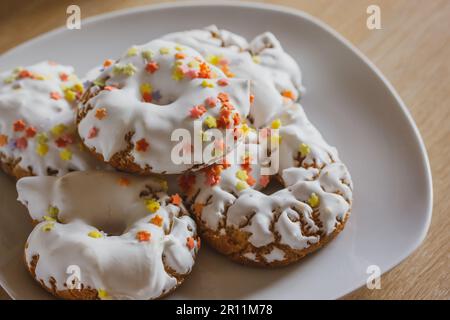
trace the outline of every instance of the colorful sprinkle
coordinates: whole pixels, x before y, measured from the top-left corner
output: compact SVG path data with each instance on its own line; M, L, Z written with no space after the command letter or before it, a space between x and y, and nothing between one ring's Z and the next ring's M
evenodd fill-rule
M217 82L219 86L227 86L229 84L229 80L225 78L222 78L217 81Z
M178 51L175 55L175 59L182 59L186 58L186 54L179 52Z
M64 98L68 101L70 102L75 101L75 100L77 96L75 92L71 90L67 89L68 90L64 90Z
M161 55L168 54L170 52L170 48L165 47L161 47L159 51Z
M204 105L198 105L193 107L189 111L191 118L197 119L203 115L207 111Z
M320 201L319 197L314 193L312 193L307 201L309 205L313 208L317 207L319 205Z
M51 129L51 133L55 136L58 136L62 134L67 128L64 124L60 124L55 126Z
M103 66L105 68L111 66L114 62L114 61L110 59L106 59L105 61L104 59Z
M99 130L99 128L98 128L94 126L95 127L93 127L89 130L87 138L90 139L92 139L98 136Z
M152 59L154 55L153 51L149 50L146 50L141 53L141 54L143 58L149 61L152 60Z
M207 128L216 128L217 126L217 122L216 118L215 118L211 116L207 116L204 121L205 125L209 127Z
M236 184L236 188L238 191L242 191L246 189L247 189L248 185L247 183L242 181L238 181Z
M310 148L307 144L303 143L301 143L299 147L299 151L302 158L306 157L310 152Z
M182 202L182 198L180 197L178 193L175 193L177 194L172 195L170 200L172 204L179 206Z
M206 80L203 80L201 84L202 87L205 88L213 88L214 86L215 85L211 82Z
M25 130L26 126L26 124L24 120L16 120L13 124L13 130L16 132Z
M144 230L142 231L137 232L136 237L136 239L140 242L146 242L150 241L151 237L151 233L147 231Z
M147 151L149 147L149 143L147 142L145 138L139 139L141 140L136 141L136 145L135 149L140 152L145 152Z
M220 93L219 93L217 97L222 103L229 102L229 97L227 93L222 92Z
M100 120L104 119L107 115L107 110L104 108L101 108L97 109L95 113L95 117L99 120Z
M60 80L63 82L67 81L69 77L68 74L64 73L65 72L60 72L59 75Z
M61 99L61 95L57 92L54 91L50 93L50 98L54 100L58 100Z
M137 55L138 49L136 47L133 47L129 48L127 52L127 56L130 57Z
M217 102L217 99L214 97L209 97L205 99L205 104L206 106L211 108L216 106Z
M250 103L252 104L254 102L255 96L252 94L250 94Z
M72 159L72 152L70 150L66 149L62 150L59 154L61 159L65 161L68 161Z
M241 180L244 181L246 181L248 179L248 175L246 171L244 170L238 170L236 173L236 177Z
M55 220L58 216L59 212L59 208L55 206L52 206L50 205L47 210L47 214L51 217L55 218Z
M194 238L190 237L188 237L186 242L186 246L187 246L189 250L191 250L195 247L195 243Z
M146 71L153 74L155 72L159 69L159 66L157 62L152 61L152 62L147 63L146 66Z
M48 153L49 149L48 145L44 143L38 143L36 147L36 152L39 156L43 157L44 156Z
M28 144L28 142L26 138L25 137L21 137L17 139L16 139L15 143L17 148L20 150L23 150L27 148Z
M150 223L156 225L160 227L163 225L163 219L160 215L156 215L150 219Z
M153 199L147 199L149 200L145 200L146 209L152 213L153 213L157 212L160 208L160 204L157 200Z
M281 121L280 119L276 119L272 121L271 126L272 129L279 129L281 125Z
M102 238L103 236L104 235L100 232L96 230L92 231L91 230L88 234L89 237L97 239L98 238Z
M261 59L260 56L255 55L251 57L253 58L252 59L254 63L259 64L261 63Z
M106 290L102 289L97 289L98 298L102 300L106 300L111 298L110 297Z

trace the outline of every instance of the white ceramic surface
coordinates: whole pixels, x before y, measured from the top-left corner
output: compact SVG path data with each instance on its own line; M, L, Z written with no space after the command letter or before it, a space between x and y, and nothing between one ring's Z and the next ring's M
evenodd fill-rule
M377 264L383 273L407 257L424 239L431 219L432 197L431 175L425 149L418 131L408 111L393 88L375 67L358 51L339 35L321 22L301 12L292 9L256 4L234 3L209 5L182 3L139 8L117 12L83 20L81 30L58 29L30 41L0 56L0 71L14 66L31 64L47 58L75 66L80 74L109 57L116 57L129 45L142 43L169 32L215 24L248 37L270 29L302 67L307 94L301 101L309 117L330 143L338 148L342 159L348 166L354 180L354 207L347 227L339 237L325 248L294 265L285 268L272 270L253 269L235 264L204 247L191 276L170 298L257 299L337 298L365 284L368 265ZM50 298L28 275L22 263L23 245L32 226L24 208L16 202L15 181L0 173L0 283L12 297L25 299Z

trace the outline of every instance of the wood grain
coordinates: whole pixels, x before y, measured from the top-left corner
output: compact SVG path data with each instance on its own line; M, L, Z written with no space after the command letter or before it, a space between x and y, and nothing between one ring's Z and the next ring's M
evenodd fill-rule
M450 168L450 78L450 1L444 0L423 1L419 0L316 0L286 0L284 1L262 1L293 7L307 12L326 22L354 44L376 64L392 83L410 109L424 139L430 159L433 176L434 196L433 217L430 230L424 243L405 261L382 277L382 290L360 289L345 297L349 299L450 299L450 217L449 213L450 201ZM82 18L118 9L153 3L158 3L163 1L130 0L90 1L43 0L38 2L28 1L2 0L0 4L0 53L40 34L65 24L67 5L77 3L82 9ZM366 28L366 7L371 4L378 4L381 9L382 29L371 31ZM0 290L0 298L7 299L7 294Z

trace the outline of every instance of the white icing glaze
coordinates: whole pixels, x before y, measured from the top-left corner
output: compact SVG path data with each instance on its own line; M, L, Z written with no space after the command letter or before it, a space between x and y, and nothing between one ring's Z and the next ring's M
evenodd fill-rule
M284 245L296 250L302 250L318 242L324 236L330 235L349 213L352 201L352 183L351 178L344 164L339 160L336 150L325 142L320 134L308 120L300 105L296 104L286 109L272 119L276 121L281 120L279 131L280 139L280 165L278 173L286 187L269 195L260 191L261 183L243 188L237 187L240 180L236 172L243 168L239 165L232 165L221 172L219 182L209 188L204 187L207 181L205 171L198 173L189 193L188 200L194 203L194 208L200 204L201 211L196 213L207 227L222 234L230 227L249 233L248 241L255 249L271 245L271 253L262 257L268 262L284 260L285 256L281 254ZM261 158L259 163L252 164L250 173L256 181L260 181ZM299 149L299 145L307 145L308 153L302 155ZM255 143L249 146L256 147Z
M64 285L68 276L66 270L69 265L78 265L81 272L81 283L86 287L106 291L107 297L117 299L153 299L173 289L178 283L177 279L166 271L163 262L178 275L186 275L192 269L198 248L195 223L188 215L182 203L178 205L172 203L166 192L166 185L164 180L152 177L138 177L122 173L91 171L69 173L62 177L29 177L20 179L17 184L18 200L27 206L31 217L40 222L29 236L25 253L27 264L32 261L33 256L40 255L35 271L37 281L42 280L46 286L51 287L50 277L56 279L56 290L67 290ZM152 198L160 204L158 211L150 212L146 205L145 199ZM138 241L137 236L140 231L148 231L151 235L149 241ZM58 208L57 221L48 221L49 208ZM163 219L161 225L150 222L156 215ZM99 231L103 236L99 238L88 236L91 231ZM49 224L54 224L50 231L44 231L43 228ZM192 248L187 247L188 239L192 239ZM105 232L115 232L108 236Z
M4 72L0 76L0 153L4 157L3 161L16 159L21 161L17 164L25 170L29 170L35 175L45 175L52 174L63 175L69 171L93 169L100 165L90 154L84 150L76 132L75 121L75 99L81 92L82 86L74 73L72 67L59 65L49 62L42 62L35 65ZM66 97L73 101L67 101ZM16 122L17 128L13 128ZM78 86L76 90L74 85Z
M127 149L128 144L124 137L129 133L134 133L131 139L133 146L129 152L135 162L142 170L157 173L179 173L187 170L200 163L176 164L171 158L171 150L180 142L171 140L171 135L175 129L186 129L194 138L194 120L203 122L203 130L207 130L204 120L212 117L219 120L221 110L220 101L213 107L206 106L204 112L196 118L191 113L192 108L199 105L204 105L207 98L217 98L219 93L226 93L234 109L233 114L238 114L242 120L248 115L250 103L248 81L243 79L228 79L220 69L207 63L196 50L167 41L155 40L143 45L133 47L114 64L103 71L97 80L106 79L105 86L120 88L113 90L100 90L103 86L94 86L89 90L94 96L80 106L80 113L89 110L79 123L78 130L86 146L93 148L108 161L116 154ZM140 87L147 84L151 84L150 98L152 102L145 102ZM205 79L199 73L199 63L210 68L212 79ZM132 71L127 75L116 71L124 66ZM143 138L148 146L138 151L137 147ZM100 120L96 115L100 108L107 114ZM149 71L148 63L159 66L157 70ZM196 154L195 159L199 159L202 150L198 149L194 150ZM229 128L240 127L232 122ZM203 141L204 148L211 143ZM95 135L91 135L93 128L97 131ZM203 87L209 83L214 87ZM231 150L229 144L225 154ZM184 56L178 59L176 55ZM223 78L227 84L223 85ZM218 123L219 130L223 130ZM216 157L210 161L217 161Z
M254 101L249 112L255 127L262 127L277 112L292 103L291 99L282 96L282 91L289 91L294 95L294 101L298 99L304 90L301 84L301 72L294 59L285 52L279 42L273 34L269 32L264 33L256 37L249 43L242 37L225 30L218 29L215 25L207 28L174 33L163 36L164 39L190 46L200 52L209 61L220 67L229 68L229 72L236 77L251 80L251 91L254 96Z

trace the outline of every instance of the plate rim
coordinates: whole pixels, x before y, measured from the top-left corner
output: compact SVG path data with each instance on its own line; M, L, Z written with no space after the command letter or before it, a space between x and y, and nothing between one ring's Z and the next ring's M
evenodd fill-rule
M353 44L337 31L323 21L308 13L296 8L283 5L244 1L234 2L229 2L222 0L216 1L212 3L204 0L177 2L159 3L120 9L105 13L88 17L82 20L82 26L121 16L132 15L138 13L162 10L174 8L199 7L240 7L270 11L286 14L305 20L319 27L332 36L358 57L382 83L395 100L397 105L399 106L406 121L412 130L415 142L419 147L421 164L425 173L426 191L426 220L423 226L419 237L416 238L401 255L391 261L381 275L383 275L401 263L415 251L423 242L427 234L431 224L433 205L433 186L431 169L429 159L425 145L419 129L414 120L409 110L396 90L390 82L372 61ZM67 31L66 26L61 26L36 36L9 49L0 55L0 59L13 55L17 51L22 50L38 42L64 32ZM339 294L336 299L344 297L364 286L363 284L350 289L345 289L346 292ZM0 277L0 285L11 299L15 299L8 289L3 286L3 277Z

